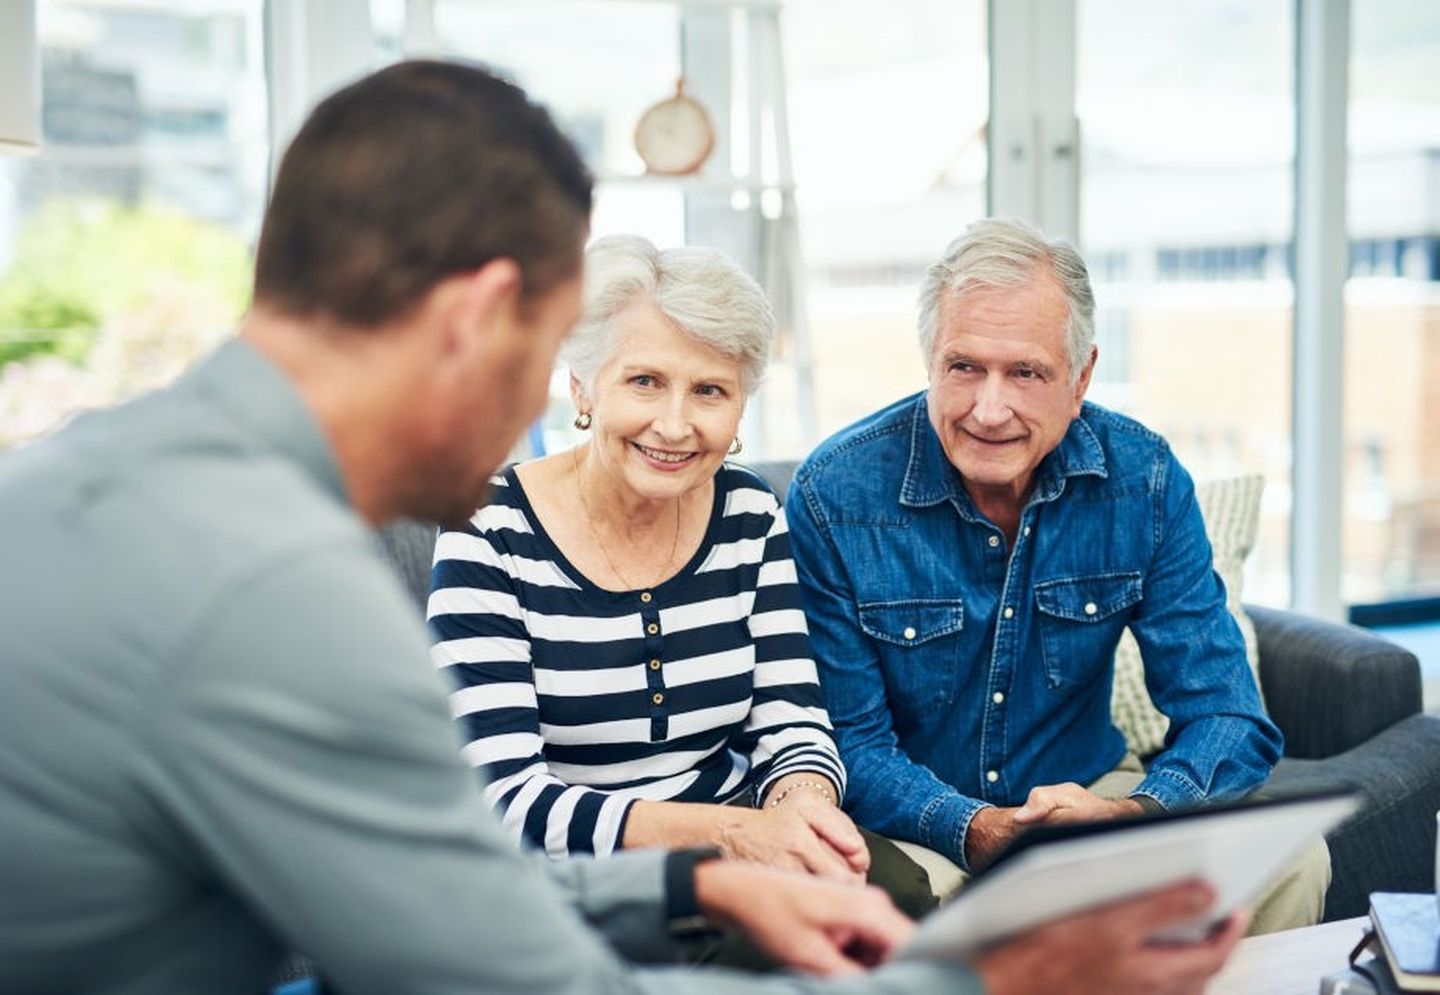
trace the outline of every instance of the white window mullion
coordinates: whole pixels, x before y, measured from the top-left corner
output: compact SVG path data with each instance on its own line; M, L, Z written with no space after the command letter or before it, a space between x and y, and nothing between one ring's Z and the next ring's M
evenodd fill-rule
M1341 552L1344 422L1343 418L1344 288L1348 267L1345 197L1346 190L1349 30L1350 0L1296 0L1296 75L1297 131L1295 177L1295 269L1292 510L1292 605L1309 616L1341 620Z
M405 7L406 14L402 50L406 58L433 58L442 53L437 30L434 7L434 0L406 0Z
M370 68L374 45L369 0L265 0L265 22L272 177L281 155L313 106L332 91L364 74Z
M1079 194L1078 130L1075 109L1076 73L1076 0L991 0L989 7L991 102L989 133L990 153L988 214L1000 217L1017 217L1033 223L1051 236L1079 240Z

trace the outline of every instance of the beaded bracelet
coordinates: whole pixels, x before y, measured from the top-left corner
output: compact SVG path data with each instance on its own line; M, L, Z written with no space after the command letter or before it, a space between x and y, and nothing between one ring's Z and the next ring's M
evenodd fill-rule
M769 800L768 807L773 808L778 807L790 794L798 789L808 787L818 789L829 803L838 804L829 785L819 780L802 780L791 783L787 786L774 797Z

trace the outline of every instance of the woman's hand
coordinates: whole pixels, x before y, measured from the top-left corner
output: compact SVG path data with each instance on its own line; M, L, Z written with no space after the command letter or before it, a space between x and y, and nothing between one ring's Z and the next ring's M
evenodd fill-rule
M769 810L777 813L789 811L800 816L820 840L844 860L853 874L864 880L870 865L870 857L863 836L848 815L828 800L813 792L799 790L789 795L777 806Z
M852 822L823 791L802 786L786 791L786 782L782 781L770 791L765 808L758 810L731 809L720 813L717 843L726 856L744 859L780 868L796 870L847 883L863 883L869 867L869 854L861 835ZM778 798L778 804L769 803Z

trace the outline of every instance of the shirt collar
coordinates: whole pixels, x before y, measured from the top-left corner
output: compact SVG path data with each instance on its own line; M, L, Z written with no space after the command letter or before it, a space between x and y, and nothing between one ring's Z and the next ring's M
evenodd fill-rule
M289 378L277 366L246 341L237 337L227 341L191 371L190 378L200 393L214 401L240 426L271 450L291 460L325 492L344 505L350 503L338 461L320 425Z
M926 391L917 396L912 412L910 453L899 495L901 506L924 507L955 499L967 507L970 502L960 474L948 460L928 416ZM1073 420L1058 446L1042 460L1036 471L1036 482L1032 492L1032 501L1049 501L1060 495L1068 478L1083 475L1108 476L1103 448L1088 421L1093 406L1087 403L1082 406L1081 415Z

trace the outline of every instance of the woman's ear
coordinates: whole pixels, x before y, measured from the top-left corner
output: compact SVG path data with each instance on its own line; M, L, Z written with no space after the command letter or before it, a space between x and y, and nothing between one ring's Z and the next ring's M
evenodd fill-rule
M569 380L569 391L577 412L588 412L593 405L583 384L572 371Z

